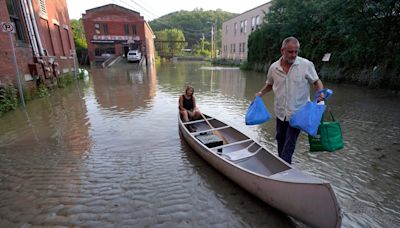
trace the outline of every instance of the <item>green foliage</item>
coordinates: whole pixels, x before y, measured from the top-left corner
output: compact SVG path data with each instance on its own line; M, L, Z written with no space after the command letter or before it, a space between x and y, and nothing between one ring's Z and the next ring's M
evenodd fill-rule
M38 87L36 94L41 98L49 95L49 93L47 88L44 84L40 84Z
M155 32L158 41L179 41L177 42L160 42L156 43L156 47L157 51L163 53L164 56L172 56L170 57L177 56L181 54L182 54L182 49L186 47L187 45L184 34L181 30L177 29L166 29L161 31ZM181 41L183 42L178 42Z
M80 80L83 80L85 75L85 70L83 69L78 69L78 73L79 71L78 76Z
M270 11L265 17L263 27L250 35L248 44L249 52L248 61L253 65L268 65L280 56L280 46L283 39L288 36L294 36L298 38L301 44L301 51L300 55L313 61L318 68L322 67L322 58L325 53L333 53L329 64L337 68L346 69L344 72L346 79L352 78L355 74L348 69L357 70L359 72L365 69L374 81L372 87L379 87L384 82L388 81L387 77L379 73L373 73L373 69L378 68L396 75L400 75L400 70L398 66L400 47L400 34L397 30L400 26L400 20L399 16L400 6L399 1L368 1L356 0L352 1L332 0L275 0ZM361 79L357 75L355 80Z
M195 9L192 11L183 11L174 12L154 20L149 23L154 32L161 31L165 29L176 28L183 31L185 38L188 43L188 47L193 49L194 45L199 43L199 42L203 37L207 40L211 41L211 23L215 23L217 29L216 30L218 34L217 43L218 50L221 46L221 39L222 23L227 20L235 16L236 14L231 13L220 10L219 9L214 11L210 10L205 12L203 9Z
M11 110L15 110L16 109L18 105L17 92L16 88L12 85L11 84L9 85L0 85L0 116L5 113Z
M80 56L82 52L87 52L87 45L84 28L83 25L82 20L79 20L73 19L70 21L73 33L73 35L76 51L78 56Z
M211 45L209 41L202 39L200 39L200 40L197 44L193 45L192 50L192 54L195 56L211 57Z
M57 86L60 88L64 88L69 85L73 83L74 81L74 75L68 74L64 75L60 75L58 78L57 76Z
M249 65L247 61L244 62L243 61L240 65L240 69L243 70L251 70L252 69L250 63Z

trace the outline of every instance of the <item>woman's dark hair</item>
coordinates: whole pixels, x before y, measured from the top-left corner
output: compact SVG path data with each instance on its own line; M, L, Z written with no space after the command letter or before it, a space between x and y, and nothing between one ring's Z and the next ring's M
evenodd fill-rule
M188 85L185 90L185 94L187 94L187 91L190 89L192 89L193 93L192 91L192 96L194 93L194 88L190 85Z

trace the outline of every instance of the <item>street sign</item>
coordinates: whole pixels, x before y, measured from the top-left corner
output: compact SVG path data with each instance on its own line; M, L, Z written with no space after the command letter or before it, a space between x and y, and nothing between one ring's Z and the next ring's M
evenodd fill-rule
M17 32L15 30L15 24L12 22L1 22L1 28L3 32L8 33L13 33Z
M2 32L7 33L9 38L10 44L12 50L13 56L13 62L16 72L16 80L18 84L18 88L21 102L22 105L25 109L25 103L21 80L19 71L17 63L16 54L14 45L13 41L13 37L12 33L16 33L15 26L16 25L12 22L0 22L0 25Z
M322 59L323 62L329 62L331 55L331 53L325 53Z

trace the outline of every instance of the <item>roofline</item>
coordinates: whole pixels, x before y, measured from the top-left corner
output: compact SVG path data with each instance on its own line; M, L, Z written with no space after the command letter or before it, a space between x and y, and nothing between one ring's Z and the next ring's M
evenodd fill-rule
M154 33L151 27L146 20L144 21L146 25L149 29L154 36Z
M140 12L135 11L124 7L116 4L107 4L105 5L89 9L88 9L84 12L93 11L94 11L98 9L110 6L114 6L130 11L136 13L140 15Z
M227 20L222 23L224 23L236 18L237 17L238 17L246 13L262 6L272 4L272 0L269 0L268 2L252 8L252 9L247 10Z

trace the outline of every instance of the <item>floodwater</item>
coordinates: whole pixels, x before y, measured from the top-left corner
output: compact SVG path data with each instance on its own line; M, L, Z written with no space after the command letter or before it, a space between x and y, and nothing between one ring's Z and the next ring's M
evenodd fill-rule
M198 156L185 142L178 132L177 117L178 97L188 82L194 86L198 105L202 111L215 116L234 126L276 153L275 119L259 126L245 126L244 115L255 93L263 86L265 75L258 73L241 71L235 68L213 67L205 62L179 62L165 64L147 69L137 69L135 64L121 65L104 70L100 69L91 69L89 78L67 88L51 91L51 96L28 102L26 111L19 109L0 117L0 227L61 226L126 227L294 227L303 225L257 199L219 173ZM300 134L292 166L331 182L344 214L342 227L397 227L400 223L400 99L383 91L370 90L348 85L325 84L335 92L329 103L330 109L342 125L345 149L332 153L326 152L308 153L308 142L306 134ZM263 97L266 106L273 112L273 93Z

